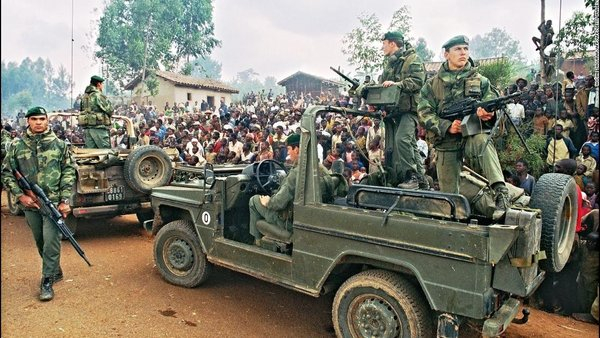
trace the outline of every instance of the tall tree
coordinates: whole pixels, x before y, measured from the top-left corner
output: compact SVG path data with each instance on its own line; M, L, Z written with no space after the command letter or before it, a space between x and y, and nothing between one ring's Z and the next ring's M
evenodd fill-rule
M367 15L362 13L358 18L360 26L353 29L342 38L342 51L347 57L347 62L351 65L355 67L355 71L362 71L367 74L372 74L381 69L381 64L383 57L380 51L380 40L382 33L382 26L377 17L373 14Z
M209 55L214 48L220 45L220 41L214 37L214 25L212 21L212 0L173 0L169 1L151 0L113 0L108 5L103 15L100 19L98 37L96 41L99 48L95 55L107 65L111 74L116 78L123 79L122 85L145 69L158 69L160 65L169 71L179 67L180 61Z
M587 50L595 47L597 36L593 33L594 19L594 12L595 0L585 0L586 12L578 11L574 12L572 16L561 29L556 38L555 44L556 44L558 52L566 58L577 55L583 56L585 59Z
M359 23L359 27L352 29L349 33L345 34L342 40L342 51L347 57L347 61L350 65L354 66L357 73L373 76L381 70L383 58L381 51L381 39L384 33L382 25L377 17L373 14L363 14L358 17ZM412 43L413 39L410 35L412 24L412 20L408 6L403 6L394 12L387 31L401 31L404 35L406 41ZM423 37L416 41L418 45L422 40L423 45L420 56L427 56L432 53L428 60L432 58L433 52L427 51Z
M505 56L514 61L524 63L525 59L522 54L520 43L509 35L504 29L494 28L483 36L477 35L471 39L469 47L470 47L471 54L474 59L478 59Z

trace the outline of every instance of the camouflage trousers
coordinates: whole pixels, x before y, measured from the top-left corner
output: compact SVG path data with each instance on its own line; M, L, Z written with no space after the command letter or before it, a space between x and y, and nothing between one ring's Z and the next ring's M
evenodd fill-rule
M395 178L399 181L391 183L394 185L403 182L406 178L408 172L414 172L420 174L424 174L424 168L421 162L421 157L418 150L416 140L416 129L418 121L416 114L407 113L403 113L393 117L385 123L386 133L385 146L386 144L385 156L386 166L393 169L395 173ZM392 156L388 156L391 152Z
M281 212L268 209L260 203L260 195L256 195L252 196L249 202L250 216L249 233L256 239L261 239L263 236L257 228L256 224L260 219L264 219L267 222L278 226L291 232L291 227L289 223L281 218L280 215Z
M85 128L84 131L85 144L85 148L93 148L102 149L106 148L110 149L111 147L110 142L110 138L108 129L104 128Z
M45 277L52 276L58 273L60 269L61 239L60 231L57 228L48 217L43 216L37 211L24 210L24 213L28 224L32 231L34 240L36 244L39 254L42 259L42 275Z
M592 251L584 246L581 249L581 257L582 257L580 270L578 280L578 294L579 302L585 312L592 308L592 304L597 296L599 264L599 258L598 251Z
M492 142L488 143L482 156L479 157L488 138L488 134L478 134L466 138L463 149L449 151L441 149L436 149L437 153L436 170L440 187L440 191L450 193L459 193L460 175L462 168L464 158L472 169L479 172L482 172L484 177L488 180L490 186L498 182L504 182L504 178L502 172L497 153Z

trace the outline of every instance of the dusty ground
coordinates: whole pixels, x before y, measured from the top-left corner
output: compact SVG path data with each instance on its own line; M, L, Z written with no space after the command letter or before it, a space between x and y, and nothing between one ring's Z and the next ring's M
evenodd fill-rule
M63 242L62 261L65 279L55 286L55 300L44 303L37 301L41 262L24 218L11 216L5 206L6 198L3 192L1 223L1 337L181 337L185 336L210 337L334 337L331 320L332 295L315 298L261 281L251 277L224 269L217 268L206 283L195 289L187 289L171 285L162 280L154 265L152 252L153 239L140 228L134 216L123 216L108 220L91 221L81 225L77 232L77 239L94 266L88 267L67 242ZM581 323L569 318L543 312L532 309L529 324L510 327L504 337L540 337L573 338L598 337L598 325ZM477 332L465 326L461 336L477 337Z

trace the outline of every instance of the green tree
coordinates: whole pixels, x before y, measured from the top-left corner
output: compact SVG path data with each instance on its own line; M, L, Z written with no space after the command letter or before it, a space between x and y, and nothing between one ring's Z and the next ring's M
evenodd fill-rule
M425 39L421 37L417 41L415 45L415 50L418 56L424 61L429 61L433 60L434 52L428 48Z
M159 69L161 65L167 70L173 70L178 67L180 60L187 60L191 57L200 57L208 55L214 48L220 45L220 41L214 37L214 26L212 22L212 0L174 0L170 1L150 0L113 0L108 5L99 23L99 33L96 41L99 48L95 55L107 65L109 71L114 77L128 81L145 69Z
M471 39L469 46L471 52L471 56L475 59L479 59L506 56L514 61L525 63L525 58L523 57L519 41L512 38L504 29L494 28L483 36L477 35Z
M382 68L383 56L381 49L381 39L384 33L381 22L374 14L367 14L363 13L358 16L359 26L353 29L342 38L342 51L347 57L347 61L354 69L358 73L372 76L376 73L380 72ZM403 6L394 12L387 31L400 31L404 34L405 40L412 44L413 39L410 35L412 24L412 18L409 10L407 6ZM420 38L415 44L422 44L422 48L420 56L428 56L430 52L427 48L423 38ZM427 60L432 60L433 52L431 52L431 56Z
M579 11L574 12L572 16L560 30L555 40L556 47L559 55L562 55L566 58L574 56L582 56L587 59L589 59L586 54L587 50L594 48L597 37L594 35L593 28L594 12L595 0L585 0L585 12Z
M514 72L514 66L515 62L508 59L505 57L494 61L481 64L478 67L481 74L489 79L491 84L497 88L502 89L506 87L509 84L513 82L512 79Z
M353 29L342 38L342 52L347 56L347 62L351 65L355 67L355 71L361 71L367 74L373 74L381 69L381 65L383 57L380 51L381 44L382 26L377 17L373 14L367 15L362 13L358 18L360 26Z

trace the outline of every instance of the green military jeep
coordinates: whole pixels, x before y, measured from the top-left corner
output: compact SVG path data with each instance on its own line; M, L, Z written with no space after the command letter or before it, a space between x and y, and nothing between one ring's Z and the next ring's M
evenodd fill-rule
M128 117L115 115L112 120L122 125L126 132L128 139L124 146L117 147L113 149L88 149L72 145L70 149L76 165L77 179L71 200L72 213L64 220L74 234L78 224L81 220L94 218L105 218L135 213L140 223L153 218L153 214L150 203L151 188L167 184L171 180L173 171L173 162L178 156L178 151L174 149L163 149L153 145L141 146L136 145L137 140L132 121ZM50 124L66 122L71 126L76 126L78 113L49 113ZM8 206L12 214L18 215L22 213L13 196L8 192Z
M332 174L336 196L334 203L322 203L316 144L315 117L326 112L361 114L367 113L326 106L310 106L303 114L301 124L301 140L293 215L293 229L290 233L262 220L256 225L264 236L257 247L248 233L249 219L249 200L253 195L268 193L273 182L278 182L286 168L270 160L245 166L192 168L175 168L182 178L152 191L153 222L145 225L155 233L154 260L165 281L189 288L202 284L209 276L213 265L223 266L316 297L331 292L336 292L332 308L333 323L338 337L452 337L458 335L459 324L466 320L477 322L486 336L499 336L511 322L522 323L527 322L527 313L521 318L515 318L522 299L532 294L544 279L545 271L560 271L568 260L574 238L577 201L574 179L566 175L548 174L541 177L530 199L517 190L513 191L514 206L495 222L480 204L489 188L469 172L465 172L465 195L356 184L349 187L340 175Z

